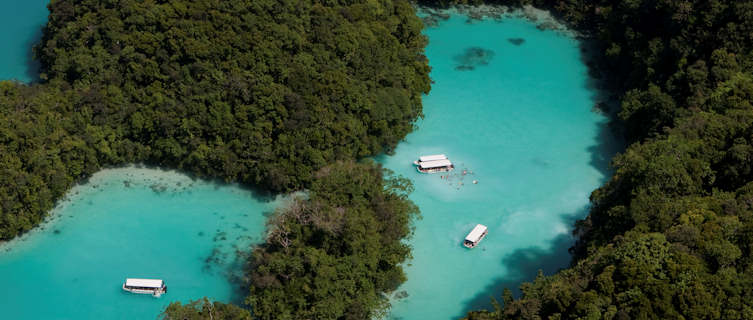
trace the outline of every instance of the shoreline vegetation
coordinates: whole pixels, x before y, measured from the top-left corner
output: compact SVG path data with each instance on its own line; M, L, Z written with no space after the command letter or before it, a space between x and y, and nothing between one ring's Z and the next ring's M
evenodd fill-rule
M388 313L389 303L385 296L395 290L406 279L401 264L411 257L411 247L403 241L413 234L412 220L420 218L418 209L407 197L414 190L409 180L392 174L374 163L339 162L323 168L316 173L316 179L307 192L292 195L284 206L278 208L268 222L266 242L253 248L244 280L250 291L244 302L252 309L254 319L364 319L384 317ZM252 319L248 310L233 305L203 298L186 304L172 302L161 315L161 319Z
M469 24L486 19L502 22L506 19L513 18L522 18L535 24L537 29L544 31L551 30L570 37L583 40L585 36L576 30L566 27L568 26L552 15L550 11L539 9L530 5L525 5L518 7L514 7L498 4L479 4L475 5L463 4L457 4L445 7L439 7L423 4L420 1L417 5L417 13L427 28L438 27L442 21L449 19L451 14L458 14L466 17Z
M61 213L68 205L88 196L92 193L98 192L97 188L85 188L87 184L99 185L102 179L111 175L117 175L127 187L135 186L147 186L156 192L172 192L177 191L165 186L169 185L182 185L186 186L193 185L196 178L188 174L174 170L167 170L156 167L152 167L141 164L129 164L121 166L102 168L92 175L78 181L60 198L56 201L53 208L45 214L40 223L30 230L11 239L5 240L0 240L0 252L11 250L17 241L26 241L27 237L32 237L35 232L43 231L48 228L56 227L58 220L66 218ZM281 196L273 197L269 196L265 197L258 195L255 189L254 196L266 201L275 202L284 200ZM212 183L221 183L218 181L206 181ZM127 170L128 174L122 174L123 170Z

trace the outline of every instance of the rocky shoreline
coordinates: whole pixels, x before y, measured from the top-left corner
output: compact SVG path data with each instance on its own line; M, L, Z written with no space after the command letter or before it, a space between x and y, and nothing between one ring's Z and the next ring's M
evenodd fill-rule
M502 22L506 19L513 18L521 18L535 23L538 29L544 31L554 31L575 38L582 38L582 35L576 31L570 29L562 22L558 20L548 11L540 9L527 5L520 8L514 8L502 5L456 5L446 9L424 6L418 6L417 11L419 16L423 21L426 27L430 28L437 27L444 21L448 20L452 14L459 14L467 17L466 23L474 23L486 19L490 19L498 22Z

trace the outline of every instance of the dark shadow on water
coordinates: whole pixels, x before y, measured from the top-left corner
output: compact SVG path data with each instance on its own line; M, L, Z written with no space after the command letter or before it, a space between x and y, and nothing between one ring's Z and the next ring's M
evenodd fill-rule
M229 182L219 178L203 176L187 171L167 166L162 166L157 164L145 163L141 163L137 164L125 164L118 166L103 168L104 169L127 168L131 166L138 168L142 168L158 170L174 171L182 175L190 177L193 181L200 180L206 181L212 184L217 188L230 186L249 192L254 200L261 202L269 202L274 200L279 195L262 187L245 183L237 182ZM194 185L192 183L189 187Z
M521 296L520 284L534 280L540 271L545 275L551 275L564 268L568 267L571 261L571 256L568 250L574 243L575 238L568 234L561 234L552 240L548 248L532 247L517 250L502 259L500 268L507 271L506 276L493 279L488 286L480 290L478 294L466 302L463 313L455 316L455 318L465 317L468 311L485 309L492 310L491 298L496 299L500 304L503 291L506 287L511 290L515 299ZM584 216L587 212L587 207L570 214L561 214L560 219L568 226L572 226L577 219Z
M595 138L596 143L586 149L591 154L590 165L600 171L604 177L601 182L600 185L606 182L612 176L612 169L610 166L611 161L614 156L625 149L625 143L620 134L621 130L615 123L615 121L610 119L610 121L599 125L597 134Z
M523 38L508 38L507 41L516 46L521 46L523 43L524 45L525 39Z
M599 125L594 144L587 149L591 156L590 165L600 171L605 176L604 183L613 174L610 166L611 159L619 152L623 151L627 145L624 139L624 130L618 116L620 105L620 97L616 84L611 84L605 79L608 79L599 66L603 64L600 61L602 52L600 44L593 40L579 40L580 61L587 67L589 76L583 86L590 92L591 111L602 115L606 118L606 122Z
M25 65L26 67L25 74L30 80L31 83L36 83L40 82L39 72L40 72L41 65L38 60L34 59L33 47L39 43L42 37L44 25L40 25L35 31L32 36L25 44L25 48L27 48L27 53L25 57Z

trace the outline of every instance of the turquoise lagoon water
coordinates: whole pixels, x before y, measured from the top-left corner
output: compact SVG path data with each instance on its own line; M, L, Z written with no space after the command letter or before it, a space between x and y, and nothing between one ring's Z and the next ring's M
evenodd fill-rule
M242 272L243 255L238 255L237 250L247 251L251 243L261 243L266 219L264 213L273 210L276 203L261 201L249 191L230 185L220 185L191 178L174 172L132 168L102 170L87 182L72 189L53 211L48 222L26 235L0 246L0 270L1 280L0 301L4 319L154 319L169 302L196 299L206 296L222 301L233 301L243 296L229 282ZM168 293L160 298L124 292L120 287L125 277L163 278L168 286Z
M42 28L46 23L49 12L46 7L50 0L0 0L0 23L3 27L0 31L0 43L2 43L2 50L0 50L0 79L5 80L13 79L24 82L28 82L37 78L37 65L32 59L32 46L40 40Z
M532 280L540 269L549 274L567 265L570 258L566 250L575 240L570 236L574 220L586 216L589 193L604 181L607 160L614 145L606 126L607 118L591 111L598 94L589 88L587 70L582 62L577 40L553 31L539 31L532 22L510 17L500 22L489 20L468 24L463 16L453 15L451 19L425 31L429 38L426 54L432 67L431 77L435 82L429 95L424 98L424 119L418 123L418 129L399 145L394 156L379 158L385 166L414 180L415 190L411 197L421 208L423 219L415 222L416 232L412 241L414 258L406 267L408 281L396 292L405 291L408 298L392 299L392 317L400 319L452 319L464 315L468 310L489 307L491 296L499 298L505 286L515 290L522 281ZM444 153L456 164L456 169L448 176L418 174L411 163L420 155ZM478 223L489 226L489 234L476 249L462 248L461 240Z

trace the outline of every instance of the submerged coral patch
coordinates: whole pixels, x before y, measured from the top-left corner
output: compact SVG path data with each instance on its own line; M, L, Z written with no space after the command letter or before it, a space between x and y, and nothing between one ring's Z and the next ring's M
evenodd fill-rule
M507 40L514 45L518 46L522 45L525 41L525 39L523 38L508 38Z
M475 67L480 66L488 65L491 60L494 56L494 51L486 49L479 47L471 47L466 49L463 53L454 57L456 64L455 69L461 71L470 71L475 69Z

